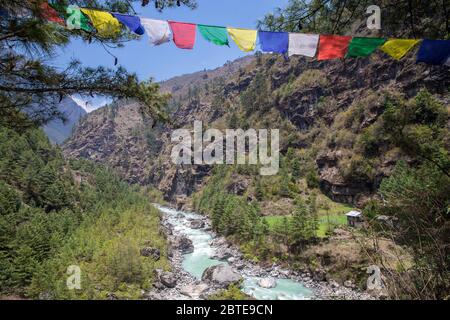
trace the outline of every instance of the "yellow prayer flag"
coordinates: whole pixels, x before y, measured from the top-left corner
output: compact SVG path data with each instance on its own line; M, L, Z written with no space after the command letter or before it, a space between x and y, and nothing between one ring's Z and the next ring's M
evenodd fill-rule
M247 52L254 50L256 46L257 32L257 30L244 29L236 28L227 28L229 34L234 41L237 45L242 51Z
M388 54L395 59L399 60L405 56L416 44L420 42L420 40L410 39L390 39L380 48L382 51Z
M121 28L120 22L114 17L110 13L101 11L81 8L82 12L89 17L93 25L97 30L98 34L102 37L113 37L120 32Z

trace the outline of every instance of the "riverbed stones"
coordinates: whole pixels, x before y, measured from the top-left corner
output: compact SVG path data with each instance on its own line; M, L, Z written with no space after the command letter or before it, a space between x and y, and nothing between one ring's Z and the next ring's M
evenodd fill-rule
M231 266L224 264L219 265L209 267L203 272L202 277L202 281L208 281L212 282L217 285L224 288L232 284L239 283L242 279L241 275L233 268Z
M177 250L179 250L184 254L192 253L194 250L193 241L188 238L184 236L181 236L174 238L172 242L172 247Z
M169 272L162 272L159 277L160 282L164 285L169 288L175 288L177 284L177 278L173 273Z
M277 285L277 281L273 278L261 278L263 279L259 279L257 283L261 288L268 288L266 289L275 288Z
M201 229L205 227L205 222L202 220L192 220L190 223L190 227L193 229Z
M161 253L159 249L150 247L145 247L140 250L140 252L141 256L148 257L149 257L157 261L160 259Z
M208 285L204 283L199 283L201 284L189 284L184 286L180 289L180 293L189 297L193 299L198 299L207 291L209 287Z
M350 280L346 280L344 283L344 286L347 288L353 288L355 287L354 283Z
M326 281L326 274L325 270L321 269L316 269L312 272L313 276L313 279L316 281Z
M227 261L228 259L233 257L233 253L224 248L218 248L218 249L214 255L213 254L212 258L215 259L222 261Z

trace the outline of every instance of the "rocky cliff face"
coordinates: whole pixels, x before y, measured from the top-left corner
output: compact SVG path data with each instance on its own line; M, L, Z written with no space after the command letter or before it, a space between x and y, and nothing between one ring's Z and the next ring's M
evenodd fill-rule
M114 166L129 182L151 183L164 192L168 199L187 196L202 187L210 172L210 166L174 166L170 160L171 149L170 136L172 129L184 127L192 129L194 120L202 120L204 125L222 129L232 126L264 126L270 128L280 128L281 123L288 123L282 128L282 153L291 148L311 150L313 164L318 175L320 188L335 201L361 204L376 191L381 180L390 173L398 159L408 160L406 156L386 146L379 146L379 154L370 163L370 177L350 175L346 170L346 163L355 163L355 151L361 135L374 124L384 111L387 97L393 95L407 99L416 95L421 88L426 88L441 101L449 105L448 89L450 85L450 74L447 67L433 67L418 65L411 59L396 61L377 53L368 59L347 59L343 61L325 61L321 62L295 57L285 61L281 56L269 55L245 58L215 70L175 78L162 83L163 90L174 93L172 104L174 126L149 129L149 120L142 117L136 104L124 103L93 112L78 126L73 137L63 146L67 156L88 158ZM244 110L242 95L250 90L256 90L255 79L261 74L266 85L255 95L255 99L265 96L266 111L255 114Z
M154 136L158 129L152 128L153 121L141 113L140 105L130 101L122 101L120 102L97 110L91 113L78 124L72 136L63 146L64 154L70 158L84 158L108 165L113 168L125 179L131 183L139 183L144 184L148 182L150 164L155 158L161 147L159 140Z

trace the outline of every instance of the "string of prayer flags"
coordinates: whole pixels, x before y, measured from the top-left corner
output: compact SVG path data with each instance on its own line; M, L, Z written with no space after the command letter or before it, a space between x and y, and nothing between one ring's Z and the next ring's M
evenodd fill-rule
M138 16L126 15L127 14L112 13L113 16L123 24L129 28L129 30L137 34L138 35L143 35L145 32L144 28L141 24L140 18Z
M43 2L40 6L41 12L40 12L43 19L47 20L47 21L56 23L64 26L66 25L65 20L61 18L56 10L50 6L47 2Z
M309 34L293 33L289 33L289 45L288 54L289 56L296 55L300 55L308 57L313 57L316 55L319 39L319 35Z
M96 10L81 8L81 11L89 17L93 25L96 29L99 36L107 38L116 36L121 30L121 25L119 21L109 13L107 12Z
M333 59L344 58L346 53L348 49L349 44L352 38L351 36L324 35L320 35L318 60L326 60Z
M417 54L417 63L423 62L432 65L445 65L450 67L450 40L392 39L311 34L280 32L260 31L249 29L227 27L150 19L136 16L84 8L80 8L76 5L67 6L50 2L40 2L40 16L47 21L65 26L70 30L78 29L91 33L96 31L100 37L113 38L119 35L124 26L138 35L148 34L150 43L156 46L173 40L177 47L183 49L193 49L196 41L197 29L206 41L222 46L229 46L229 35L241 51L247 52L255 50L258 36L262 52L271 52L286 55L300 55L312 58L317 55L317 60L324 60L348 57L368 57L378 49L395 59L400 60L418 44L422 42ZM0 7L0 16L8 19L9 13Z
M392 57L397 60L399 60L402 58L412 49L420 42L420 40L410 39L389 39L380 49L384 52Z
M217 45L224 45L229 46L229 43L227 29L224 27L213 26L205 25L198 25L198 28L200 33L203 37L204 39Z
M191 23L185 23L181 22L169 21L170 26L173 34L173 38L174 42L178 48L183 49L193 49L195 43L196 37L196 25Z
M259 39L262 52L270 52L284 54L288 53L289 39L289 34L286 32L275 32L259 31Z
M231 27L227 28L229 34L233 40L240 49L245 52L253 51L254 50L256 46L257 34L257 30L246 29L236 28L229 28Z
M141 22L149 38L150 43L155 46L163 44L171 41L171 37L172 33L168 22L163 20L157 20L145 18L141 18Z
M386 42L386 39L380 38L370 38L356 37L351 40L349 45L348 50L346 57L367 57L370 55L382 45Z
M426 39L423 40L418 52L417 57L417 62L422 62L426 63L430 65L446 65L450 60L450 40L432 40Z

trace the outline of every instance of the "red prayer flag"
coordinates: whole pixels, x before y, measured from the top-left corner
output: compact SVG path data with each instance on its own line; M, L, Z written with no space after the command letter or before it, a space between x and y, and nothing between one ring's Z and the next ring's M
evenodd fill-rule
M177 22L172 21L168 21L170 25L173 34L173 38L174 42L178 48L185 49L192 49L194 46L196 38L196 24Z
M40 6L42 18L48 21L60 24L64 26L65 26L65 20L63 19L59 16L57 11L53 8L46 2L45 2L40 5Z
M348 47L353 37L349 36L323 35L320 35L319 47L318 60L326 60L331 59L344 58L347 53Z

